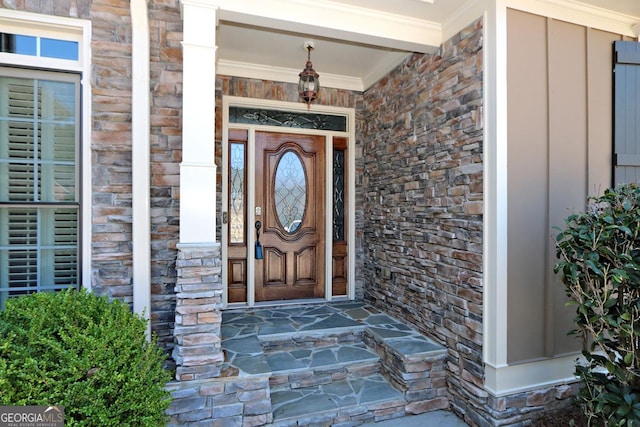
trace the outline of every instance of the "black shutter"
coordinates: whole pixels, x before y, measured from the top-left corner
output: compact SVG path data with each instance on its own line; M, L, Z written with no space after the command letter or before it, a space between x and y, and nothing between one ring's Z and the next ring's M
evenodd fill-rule
M640 182L640 43L629 41L615 41L614 46L614 81L613 138L614 143L613 158L613 180L615 186L623 183Z

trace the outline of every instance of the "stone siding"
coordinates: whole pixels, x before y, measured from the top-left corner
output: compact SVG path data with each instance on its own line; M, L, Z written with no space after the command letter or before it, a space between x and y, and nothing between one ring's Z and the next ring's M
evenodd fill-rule
M189 245L180 247L176 264L178 277L175 289L176 297L175 326L174 330L175 344L173 351L173 358L176 364L176 379L180 381L189 381L219 377L224 357L221 347L222 299L223 289L221 277L221 248L219 244L214 244L209 247L196 247Z
M130 2L117 0L2 0L2 7L31 12L90 20L92 24L92 74L90 78L92 89L91 152L92 165L83 169L92 173L92 236L91 285L95 293L131 303L133 290L132 227L132 111L132 44ZM151 49L151 253L151 325L161 344L168 352L173 346L173 327L175 308L174 288L176 279L175 265L177 253L179 206L179 163L181 159L182 49L182 24L178 0L160 0L148 2Z
M97 1L81 0L2 0L3 7L22 11L90 20L92 24L92 74L90 78L92 89L92 116L91 127L91 154L92 164L84 169L92 173L92 226L91 259L92 287L96 293L132 302L132 271L131 240L132 234L131 179L131 24L129 2L110 0Z
M148 2L150 38L151 131L150 147L151 173L150 179L151 245L151 326L162 346L169 351L173 345L173 333L175 310L175 297L177 244L179 240L179 165L182 159L182 21L178 0L154 0Z
M575 403L575 398L580 388L579 382L571 384L563 384L500 397L489 396L485 399L480 400L463 395L465 394L456 395L451 403L456 412L462 413L470 426L485 427L504 426L521 427L535 425L536 420L567 408Z
M269 424L273 421L268 374L260 378L256 377L246 380L239 377L219 379L215 381L210 380L169 383L168 388L173 398L172 404L167 412L170 417L169 426L216 426L245 427L260 426Z
M399 318L407 321L448 349L449 391L453 397L484 400L488 393L483 389L482 336L482 237L483 212L482 107L482 21L479 20L443 44L438 52L432 55L413 55L398 68L366 92L364 98L367 126L361 139L364 173L357 191L359 197L364 196L365 300Z

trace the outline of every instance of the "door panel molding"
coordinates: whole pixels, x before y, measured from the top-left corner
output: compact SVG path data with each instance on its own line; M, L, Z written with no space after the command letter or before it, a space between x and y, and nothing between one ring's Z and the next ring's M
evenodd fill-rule
M256 160L255 197L256 206L261 206L260 215L255 217L264 224L261 239L263 246L271 249L264 252L264 259L255 259L255 291L256 301L267 301L325 297L325 265L326 239L325 202L326 188L325 165L325 138L320 135L294 134L270 131L256 131L255 136L255 156ZM286 230L291 218L301 221L296 231L291 234ZM284 225L278 210L282 204L284 211L292 214ZM280 273L278 286L273 286L271 272L274 268ZM294 156L288 164L285 159L291 152ZM279 190L284 194L283 198L276 197ZM285 282L281 283L281 274L285 275ZM298 168L291 167L296 160ZM273 256L277 251L283 255ZM281 272L283 264L287 270Z

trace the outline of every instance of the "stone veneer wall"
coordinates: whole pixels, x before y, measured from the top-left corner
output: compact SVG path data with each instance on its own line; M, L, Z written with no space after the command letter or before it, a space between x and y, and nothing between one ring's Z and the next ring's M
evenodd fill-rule
M409 322L448 349L449 391L460 412L467 410L458 399L485 400L488 395L483 388L482 335L482 228L483 222L482 21L478 20L442 45L437 53L430 55L414 55L389 75L367 91L364 98L366 127L363 140L364 174L361 190L364 194L365 300L399 318Z
M91 127L91 166L84 169L92 174L92 255L91 266L93 290L97 293L128 302L132 302L132 226L131 93L132 83L130 2L118 0L2 0L1 5L5 8L49 15L86 19L92 21L92 121L83 125ZM177 255L178 230L179 164L181 157L182 33L182 23L178 0L153 0L148 2L151 46L151 246L152 305L151 310L151 325L164 349L170 350L173 345L173 327L175 307L174 289L176 278L175 264Z
M151 218L151 321L152 329L157 335L160 344L169 351L172 347L175 310L176 303L174 289L176 282L176 261L178 254L176 246L179 241L179 165L182 159L182 25L179 0L149 0L148 7L150 34L151 133L150 148L151 172L150 206Z
M48 0L2 0L2 7L41 14L86 19L92 21L92 74L90 78L92 89L92 122L82 124L91 127L91 154L92 164L84 169L92 174L92 285L96 293L122 299L127 302L132 302L131 214L131 24L129 2L113 0Z

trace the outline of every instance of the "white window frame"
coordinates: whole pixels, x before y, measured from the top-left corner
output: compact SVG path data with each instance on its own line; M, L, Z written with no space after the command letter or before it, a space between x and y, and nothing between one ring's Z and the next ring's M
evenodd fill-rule
M91 229L92 225L91 214L91 125L91 87L90 83L91 57L91 22L84 19L61 17L0 8L0 28L6 33L78 42L78 60L70 60L0 52L0 65L7 67L23 67L55 71L79 73L81 77L80 112L80 124L81 128L80 139L80 176L79 180L80 190L80 208L79 251L81 276L79 280L82 287L91 289Z

